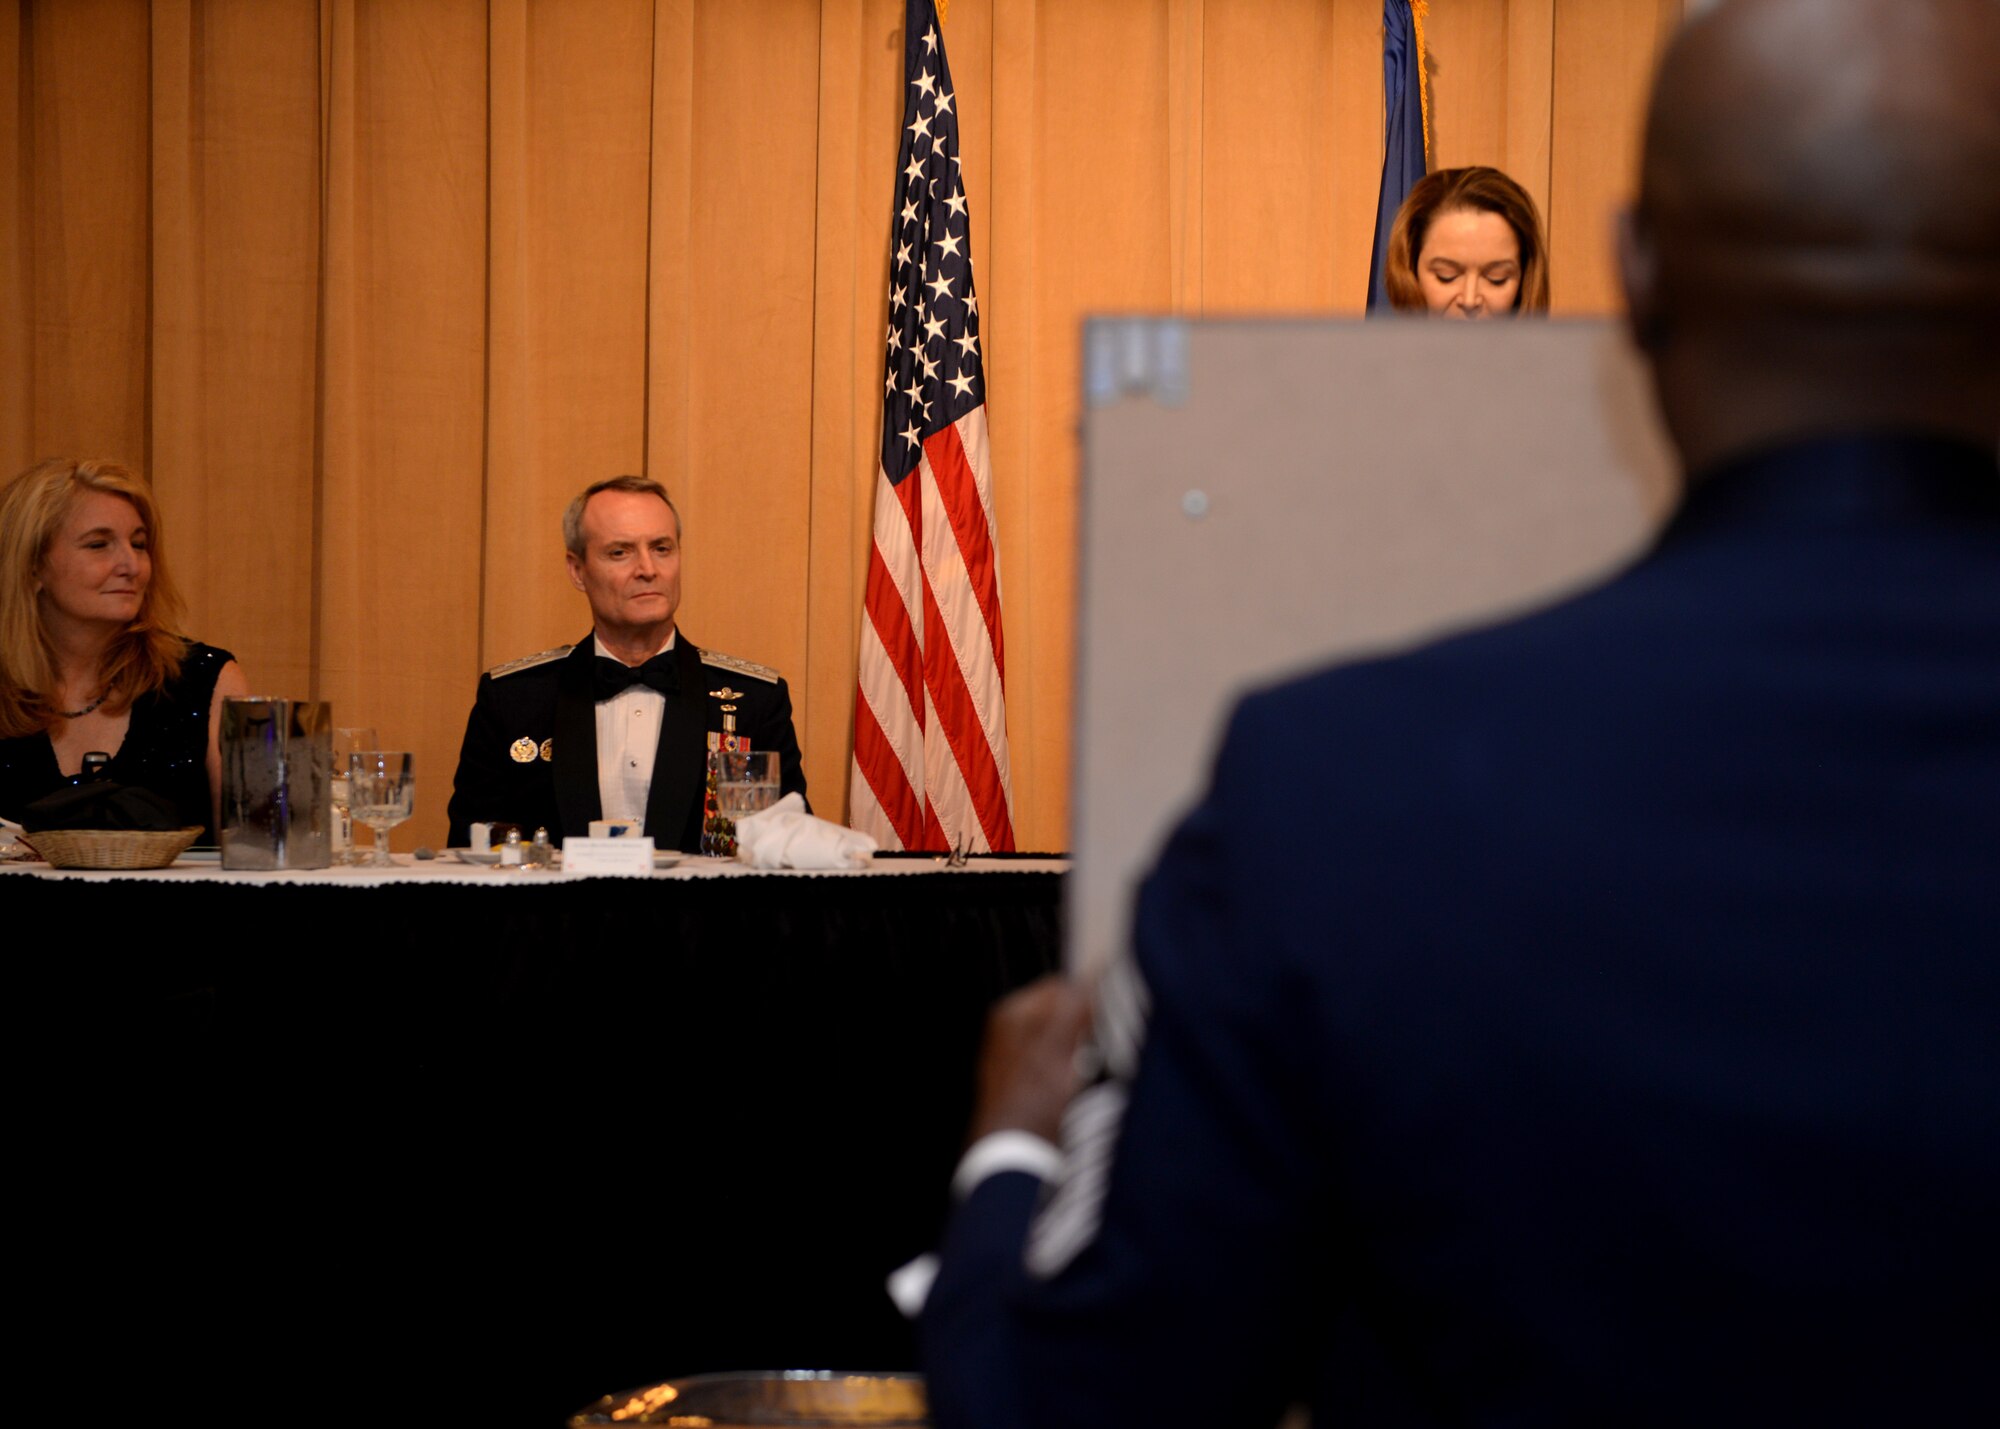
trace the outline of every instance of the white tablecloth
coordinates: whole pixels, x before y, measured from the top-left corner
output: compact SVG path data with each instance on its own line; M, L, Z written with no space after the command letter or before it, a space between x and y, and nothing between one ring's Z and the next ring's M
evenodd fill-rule
M306 871L268 872L225 871L215 862L183 859L167 869L119 872L53 869L39 862L0 864L0 877L29 877L60 880L102 880L222 883L242 886L307 885L361 888L412 883L473 885L494 888L536 887L573 880L561 872L471 866L447 859L421 860L398 854L394 870L351 867ZM946 870L942 861L910 858L880 859L866 869L810 871L751 869L732 860L687 856L674 866L653 872L656 881L726 878L870 878L923 876ZM973 858L959 872L986 874L1067 872L1070 863L1063 859L1010 858L989 860Z

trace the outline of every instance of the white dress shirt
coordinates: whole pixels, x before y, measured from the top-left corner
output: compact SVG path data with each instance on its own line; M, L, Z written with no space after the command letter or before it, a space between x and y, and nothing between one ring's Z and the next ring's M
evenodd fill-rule
M595 713L601 817L608 820L630 820L643 822L667 697L646 685L634 683L613 698L596 703ZM599 637L592 635L596 656L615 659ZM655 654L674 649L678 631L674 631Z
M955 1199L964 1200L988 1177L1006 1171L1023 1171L1047 1183L1056 1180L1062 1169L1062 1153L1055 1145L1032 1133L1020 1130L1002 1130L986 1134L964 1153L953 1176L952 1189ZM892 1301L907 1319L916 1320L921 1314L941 1265L935 1253L924 1253L899 1267L886 1278L886 1289Z

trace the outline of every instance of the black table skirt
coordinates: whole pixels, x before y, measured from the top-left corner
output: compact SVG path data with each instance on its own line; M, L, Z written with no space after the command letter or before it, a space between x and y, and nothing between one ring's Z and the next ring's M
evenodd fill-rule
M58 1384L88 1379L114 1401L286 1402L295 1418L347 1408L458 1401L480 1423L550 1424L601 1393L687 1372L732 1368L913 1368L914 1340L881 1288L886 1272L934 1244L965 1122L982 1014L996 997L1057 965L1061 938L1058 874L931 874L895 878L557 882L507 891L416 885L366 889L4 880L22 1068L33 1265L27 1290L44 1308L31 1352Z

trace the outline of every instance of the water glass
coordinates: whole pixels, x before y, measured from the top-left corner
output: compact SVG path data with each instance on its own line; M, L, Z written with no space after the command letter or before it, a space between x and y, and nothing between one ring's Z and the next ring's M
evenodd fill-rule
M413 754L399 751L357 751L348 757L349 807L353 818L369 827L374 833L373 855L364 865L377 868L393 867L388 840L389 830L412 816L414 807Z

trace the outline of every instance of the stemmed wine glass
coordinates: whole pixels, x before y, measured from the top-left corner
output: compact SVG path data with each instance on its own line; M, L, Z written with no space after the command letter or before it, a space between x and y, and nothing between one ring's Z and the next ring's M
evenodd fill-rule
M407 752L387 751L360 751L350 754L348 763L349 805L353 818L369 827L374 833L373 856L365 861L365 866L377 868L393 867L388 840L389 829L411 817L414 803L413 755Z

